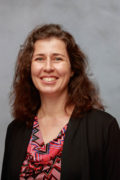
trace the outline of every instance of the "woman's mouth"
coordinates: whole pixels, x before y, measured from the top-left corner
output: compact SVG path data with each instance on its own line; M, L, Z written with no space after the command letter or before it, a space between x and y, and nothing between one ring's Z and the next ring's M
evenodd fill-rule
M56 77L41 77L41 80L45 82L53 82L57 79L59 78Z
M56 80L56 78L46 77L47 78L42 78L42 80L47 82L51 82Z

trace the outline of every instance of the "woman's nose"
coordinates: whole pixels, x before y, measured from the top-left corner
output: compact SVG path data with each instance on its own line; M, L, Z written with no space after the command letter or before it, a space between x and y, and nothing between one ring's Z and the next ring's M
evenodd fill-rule
M45 63L44 66L44 71L49 72L53 71L54 69L53 63L50 58L47 58Z

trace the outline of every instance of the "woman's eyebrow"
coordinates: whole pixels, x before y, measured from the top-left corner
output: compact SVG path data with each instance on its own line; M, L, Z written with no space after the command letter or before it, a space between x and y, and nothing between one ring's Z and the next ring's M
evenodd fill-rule
M61 56L65 57L65 55L60 53L53 53L54 56Z
M44 56L46 55L42 53L38 53L38 54L33 55L33 57Z
M46 56L45 55L44 53L39 53L34 55L33 54L33 58L42 56ZM60 56L65 57L65 55L60 53L53 53L50 55L55 56Z

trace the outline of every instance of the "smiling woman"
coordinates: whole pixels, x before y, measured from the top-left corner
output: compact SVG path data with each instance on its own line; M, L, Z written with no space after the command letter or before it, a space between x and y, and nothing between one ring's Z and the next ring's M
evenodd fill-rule
M87 61L84 54L76 43L71 34L61 28L61 26L56 24L47 24L45 25L36 27L28 36L22 48L19 52L16 65L13 83L13 88L11 92L11 101L12 113L15 120L11 122L8 128L6 138L5 149L2 172L2 180L48 179L53 180L92 180L120 180L120 130L117 121L109 114L105 112L97 91L94 85L91 81L86 71L87 67Z
M66 94L67 96L68 88L68 83L73 73L71 69L70 61L68 56L65 44L63 41L56 38L51 38L49 39L43 40L39 40L35 43L34 50L31 67L31 72L32 80L35 86L38 90L40 92L40 96L49 94L47 95L55 96L59 96L63 94Z

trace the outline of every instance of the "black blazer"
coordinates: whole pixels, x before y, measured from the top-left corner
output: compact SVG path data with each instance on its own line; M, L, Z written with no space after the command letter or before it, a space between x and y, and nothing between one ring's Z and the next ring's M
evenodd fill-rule
M68 126L65 137L61 162L62 162L61 169L61 179L64 180L120 180L120 130L116 120L110 115L104 112L97 110L93 110L85 114L84 118L75 118L71 117ZM6 138L4 158L3 162L2 175L1 180L19 180L19 174L21 167L23 161L26 155L26 152L30 137L31 136L32 128L28 128L25 123L20 121L14 120L8 127Z

